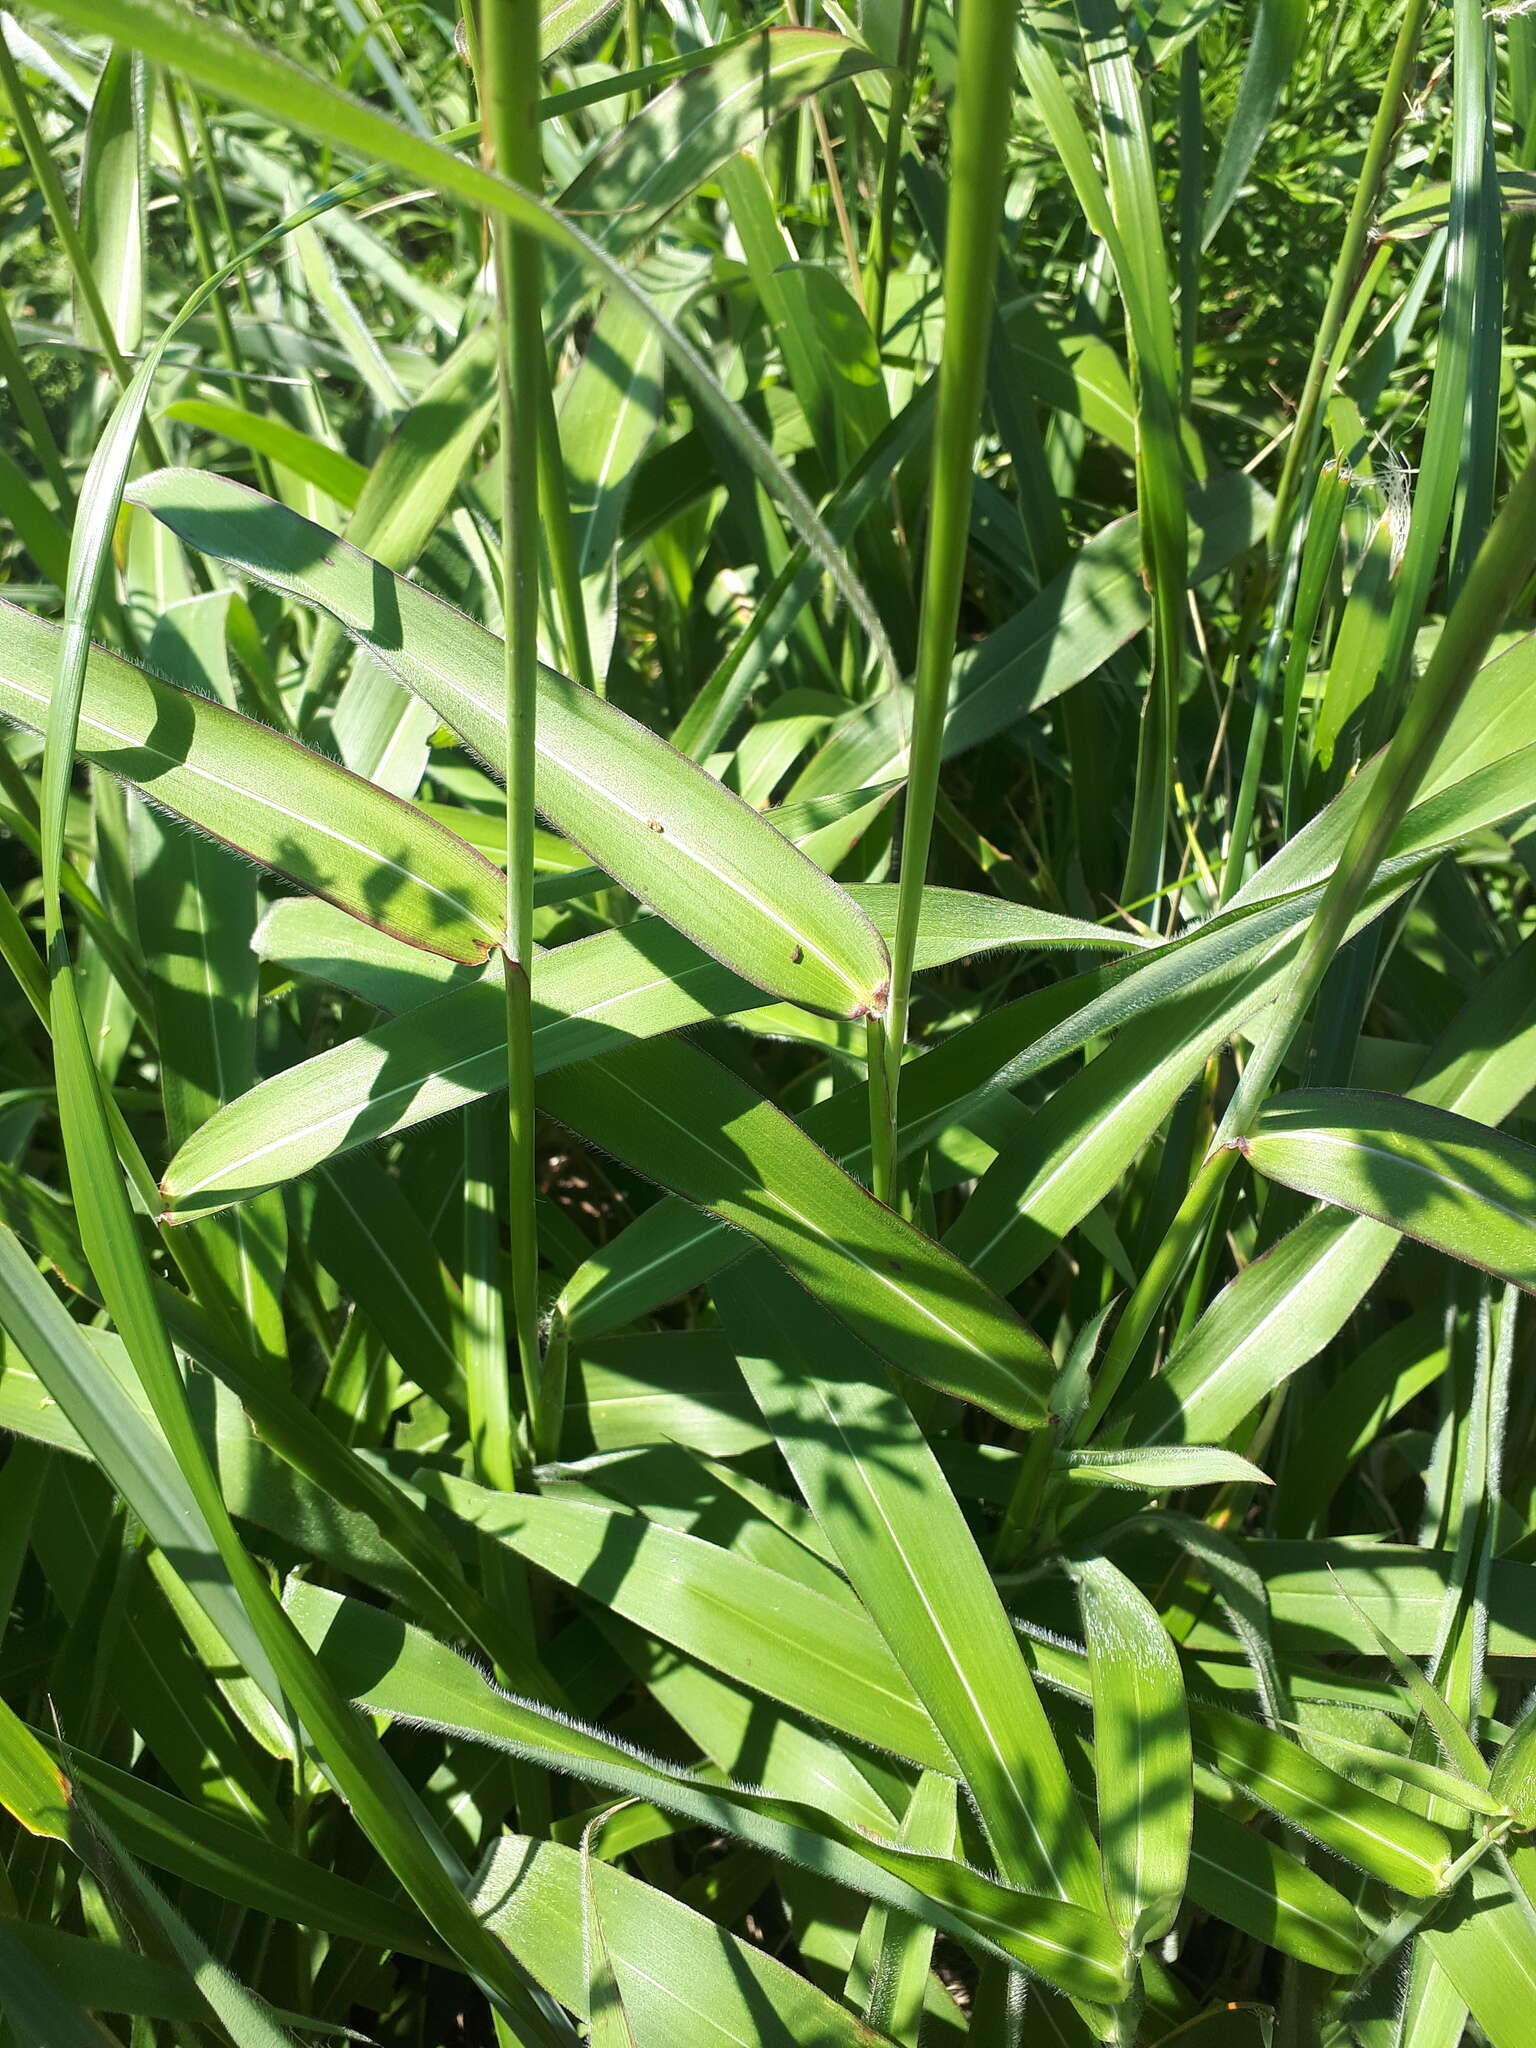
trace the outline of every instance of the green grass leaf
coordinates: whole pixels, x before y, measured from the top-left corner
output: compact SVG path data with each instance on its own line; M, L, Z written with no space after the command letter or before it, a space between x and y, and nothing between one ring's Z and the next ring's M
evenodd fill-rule
M218 840L408 943L464 961L483 961L502 932L501 886L492 865L422 813L295 742L204 697L163 683L100 647L88 656L78 729L78 751ZM59 628L7 605L0 610L0 714L37 732L49 721L62 642Z
M1523 2048L1533 1990L1531 1380L1533 1287L1536 805L1529 328L1536 301L1536 12L1424 0L1312 22L1301 0L1082 0L1054 14L887 0L810 15L596 0L404 12L363 0L61 0L0 24L7 275L0 301L0 844L0 1821L5 2042L459 2038L500 2048L1098 2043Z
M428 1491L468 1522L563 1581L598 1595L608 1607L724 1673L858 1738L931 1768L952 1773L955 1763L875 1629L849 1605L767 1567L634 1514L553 1496L498 1495L467 1481L423 1477Z
M752 1236L874 1350L913 1377L1028 1427L1043 1417L1048 1362L1039 1341L972 1270L881 1204L777 1110L728 1071L682 1044L652 1041L546 1081L541 1100L560 1120L724 1222Z
M296 1582L289 1590L289 1612L338 1683L373 1710L446 1729L573 1774L620 1798L643 1798L718 1832L722 1829L935 1926L983 1956L1021 1964L1080 1996L1114 1997L1123 1983L1118 1943L1102 1919L1051 1898L1028 1897L950 1859L917 1852L840 1821L820 1807L804 1806L662 1763L592 1730L501 1694L454 1652L382 1612Z
M499 1844L480 1880L476 1905L537 1980L574 2011L591 2014L593 2048L659 2048L683 2038L704 2048L725 2048L746 2038L767 2048L791 2048L804 2042L834 2048L887 2041L783 1964L666 1895L601 1861L552 1844L512 1836ZM612 2002L597 2003L595 1958L600 1955ZM591 1930L584 1961L583 1929Z
M1536 1292L1536 1148L1427 1102L1357 1090L1310 1090L1278 1096L1267 1107L1241 1148L1259 1173L1316 1198L1373 1218L1480 1268Z
M853 1585L961 1767L1003 1870L1032 1889L1052 1889L1096 1910L1100 1895L1090 1838L1026 1667L953 1494L900 1396L883 1383L874 1357L847 1354L834 1324L771 1266L750 1260L717 1280L716 1295L749 1384L807 1501Z
M1452 1981L1493 2048L1518 2048L1528 2025L1531 2001L1536 1994L1536 1933L1531 1920L1531 1902L1522 1887L1483 1865L1472 1870L1450 1915L1427 1930L1421 1938L1433 1959Z
M114 2038L95 2018L63 1994L52 1975L8 1919L0 1915L0 1970L5 1975L7 2016L30 2048L109 2048Z
M165 408L164 418L180 421L260 453L345 506L354 505L370 471L339 450L276 418L228 403L203 399L177 399Z
M1208 246L1230 211L1257 155L1302 48L1308 21L1307 0L1261 0L1233 114L1212 179L1201 229L1202 244Z
M843 893L803 855L725 789L626 715L546 668L540 668L536 800L552 822L609 873L727 965L772 993L841 1015L860 1015L884 1003L889 967L880 938ZM266 584L324 609L493 764L504 757L505 723L499 640L428 593L395 577L354 549L258 495L198 472L172 471L142 481L132 494L190 545L229 560Z
M1176 1920L1188 1873L1193 1802L1193 1763L1183 1677L1168 1633L1148 1600L1112 1563L1098 1558L1077 1561L1071 1567L1082 1613L1093 1699L1096 1779L1105 1887L1114 1919L1137 1948L1158 1939Z

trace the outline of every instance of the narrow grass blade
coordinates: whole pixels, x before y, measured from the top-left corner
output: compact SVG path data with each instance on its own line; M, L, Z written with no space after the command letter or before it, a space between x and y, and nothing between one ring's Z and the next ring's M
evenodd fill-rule
M899 1396L882 1384L875 1359L841 1355L836 1325L780 1274L760 1260L746 1263L716 1281L716 1295L749 1384L799 1484L857 1591L960 1765L1002 1867L1015 1881L1096 1906L1101 1895L1090 1840L1055 1741L977 1549L942 1472Z
M467 1481L432 1477L427 1489L464 1520L567 1583L601 1591L605 1604L703 1662L819 1720L934 1769L952 1771L955 1763L874 1628L857 1610L769 1568L631 1513L553 1497L500 1495Z
M1302 47L1308 23L1307 0L1260 0L1237 100L1207 196L1201 239L1207 247L1228 215L1259 150Z
M1044 1363L1038 1342L993 1293L941 1248L885 1209L789 1120L733 1075L685 1045L656 1043L610 1054L567 1079L550 1074L541 1097L553 1115L711 1214L752 1234L881 1354L916 1376L1026 1424L1043 1413ZM304 1098L277 1088L283 1112L275 1134L264 1133L263 1089L254 1090L229 1120L215 1118L182 1150L165 1177L164 1192L177 1221L212 1212L388 1128L466 1101L498 1085L484 1063L505 1045L488 1015L497 993L489 987L465 991L386 1027L355 1061L364 1094L335 1109L336 1062L313 1062ZM394 1043L423 1043L435 1032L442 1060L405 1084L406 1104L366 1079L391 1059Z
M1360 1869L1415 1897L1433 1897L1441 1890L1453 1860L1453 1838L1417 1812L1354 1782L1274 1730L1237 1712L1196 1698L1187 1700L1194 1761ZM1028 1637L1028 1653L1041 1681L1081 1702L1092 1701L1089 1660L1080 1652L1036 1636Z
M844 1995L861 2009L870 2025L886 2029L898 2040L915 2044L921 2028L934 1946L933 1930L891 1914L888 1908L876 1905L869 1908L850 1969ZM918 1780L902 1823L902 1840L914 1847L953 1855L956 1832L956 1789L950 1780L929 1772Z
M92 1842L114 1881L134 1898L178 1958L198 1992L236 2048L292 2048L293 2037L227 1968L214 1957L197 1933L140 1869L105 1821L84 1804L82 1813Z
M1157 1380L1144 1388L1116 1419L1116 1431L1145 1439L1218 1438L1229 1435L1269 1391L1310 1360L1341 1328L1383 1269L1399 1241L1396 1232L1372 1219L1324 1210L1308 1218L1218 1294ZM1414 1093L1418 1099L1492 1125L1511 1113L1527 1092L1526 1077L1536 1050L1536 946L1528 940L1488 981L1428 1057Z
M858 44L820 30L779 27L717 52L711 61L677 79L612 136L561 194L560 209L575 219L600 223L603 248L616 256L647 237L678 202L759 135L763 128L811 94L874 68L876 59Z
M567 44L586 34L617 6L619 0L550 0L540 10L539 21L541 54L546 59L556 54Z
M1293 1958L1340 1975L1356 1975L1365 1960L1358 1919L1352 1904L1299 1857L1282 1848L1250 1826L1244 1826L1217 1807L1196 1802L1188 1879L1188 1896L1206 1912Z
M359 1146L502 1088L505 1019L470 974L414 949L392 944L315 903L283 902L269 910L255 940L262 954L398 1014L394 1020L275 1076L208 1120L171 1163L165 1185L176 1208L219 1207L203 1196L241 1199ZM761 992L700 952L680 934L655 920L641 921L540 955L534 963L534 1068L540 1073L716 1017L748 1012L761 1002ZM1076 921L960 891L926 890L916 956L925 970L970 953L1013 944L1026 949L1119 948L1126 938ZM856 886L849 892L882 931L888 929L896 892L891 885ZM411 1022L406 1014L430 1003L432 1012Z
M1191 1445L1173 1448L1150 1446L1098 1451L1071 1449L1058 1453L1058 1462L1073 1482L1097 1486L1111 1486L1160 1491L1215 1484L1270 1485L1269 1476L1247 1459L1213 1445Z
M163 415L257 452L346 507L354 505L371 471L345 454L282 420L223 401L182 398L167 406Z
M662 1763L582 1725L502 1695L456 1653L378 1610L296 1581L289 1589L289 1608L302 1632L349 1695L378 1713L427 1724L522 1755L601 1787L606 1795L651 1801L717 1832L732 1834L938 1928L979 1955L1033 1969L1076 1996L1113 2000L1124 1985L1120 1944L1104 1919L1050 1898L1029 1897L952 1860L908 1849L865 1828L843 1824L822 1809L777 1798L732 1783L702 1781L693 1771Z
M161 1548L182 1557L197 1578L205 1611L245 1668L274 1682L266 1659L216 1551L211 1535L164 1440L144 1429L122 1389L101 1370L84 1337L7 1227L0 1226L0 1320L11 1340Z
M86 130L80 175L79 216L81 245L118 349L127 357L137 351L143 334L147 253L148 157L146 125L148 83L144 61L124 48L110 51L95 93ZM95 337L89 305L76 307L77 336L88 343Z
M1444 1800L1470 1813L1498 1817L1506 1810L1494 1792L1417 1757L1356 1742L1330 1731L1298 1723L1292 1732L1303 1733L1311 1744L1338 1755L1342 1766L1378 1779L1414 1786L1436 1800Z
M171 1965L157 1961L128 1946L94 1937L73 1935L37 1922L5 1919L5 1931L26 1947L55 1984L68 1983L89 2011L178 2022L205 2023L210 2009L186 1975Z
M586 590L589 635L596 644L600 625L604 641L611 637L610 614L617 611L616 560L630 487L662 414L663 355L654 332L627 302L613 301L600 313L577 371L564 391L559 412L559 433L570 500L571 538L576 570ZM597 663L600 672L607 669L606 657Z
M67 1998L6 1917L0 1915L0 1976L5 1984L5 2006L10 2023L18 2029L22 2042L39 2048L110 2048L115 2038L97 2019Z
M590 2016L592 2048L659 2048L682 2039L703 2048L726 2048L745 2039L766 2048L791 2048L806 2041L837 2048L889 2042L772 1956L727 1932L685 1905L585 1852L513 1836L499 1843L479 1880L475 1905L535 1978L575 2012ZM598 1985L609 1995L599 2003Z
M1507 1738L1495 1762L1489 1784L1490 1792L1516 1819L1521 1826L1529 1828L1536 1813L1536 1712L1529 1703Z
M89 653L78 725L79 752L217 839L406 942L465 961L483 961L502 931L500 878L488 862L423 814L297 743L195 693L162 683L102 648ZM0 714L39 732L50 718L63 640L59 628L12 607L0 607Z
M1195 1757L1241 1785L1263 1805L1386 1884L1414 1897L1432 1897L1442 1889L1452 1858L1452 1839L1416 1812L1357 1785L1295 1745L1239 1715L1202 1706L1191 1715Z
M382 1941L410 1956L441 1959L444 1953L415 1911L395 1897L348 1879L323 1864L272 1843L251 1828L237 1825L130 1773L72 1747L67 1764L95 1813L106 1817L130 1853L152 1867L277 1921L297 1909L308 1923L366 1947ZM63 1761L19 1723L13 1723L58 1775Z
M1504 1876L1480 1864L1467 1876L1463 1894L1448 1917L1427 1929L1421 1940L1455 1986L1493 2048L1520 2048L1528 2033L1531 2004L1536 1995L1536 1926L1532 1922L1531 1901Z
M587 1994L585 2005L592 2048L640 2048L617 1974L598 1896L592 1845L609 1815L600 1815L583 1830L580 1848L581 1914L583 1965Z
M1108 207L1117 233L1112 249L1130 327L1132 373L1137 402L1137 494L1145 577L1153 599L1153 649L1127 864L1126 895L1137 901L1161 886L1175 759L1184 649L1184 592L1187 575L1187 523L1184 506L1184 467L1179 432L1180 378L1173 322L1173 298L1141 86L1131 59L1126 20L1108 0L1078 0L1090 88L1098 109Z
M179 1218L210 1212L309 1170L339 1154L504 1088L506 1028L501 991L483 979L445 994L412 983L417 999L408 1013L262 1084L202 1126L172 1160L164 1181L166 1199ZM534 1061L539 1075L757 1003L760 993L659 924L606 935L537 958L534 973ZM370 960L356 978L370 996L399 994L401 975L391 967L383 975ZM344 986L354 978L348 967L333 969Z
M770 826L712 779L617 709L541 667L539 686L537 800L552 822L608 872L730 966L770 992L844 1015L861 1015L885 1002L889 972L883 943L845 895ZM224 557L271 586L326 610L457 730L488 763L501 763L506 746L500 641L453 609L268 499L200 472L166 471L135 486L133 495L191 546Z
M1094 1707L1095 1769L1105 1887L1114 1919L1137 1949L1158 1938L1173 1925L1183 1896L1189 1865L1193 1802L1193 1763L1183 1677L1168 1633L1145 1596L1107 1559L1080 1560L1071 1567L1082 1611Z
M1278 1096L1267 1106L1242 1147L1259 1173L1322 1200L1375 1219L1527 1289L1536 1292L1536 1148L1446 1110L1408 1098L1348 1090L1314 1090Z
M541 1095L550 1113L720 1219L750 1234L876 1351L908 1374L1028 1427L1043 1416L1047 1365L1041 1345L997 1295L954 1257L880 1204L778 1111L724 1069L682 1044L654 1041L546 1081Z

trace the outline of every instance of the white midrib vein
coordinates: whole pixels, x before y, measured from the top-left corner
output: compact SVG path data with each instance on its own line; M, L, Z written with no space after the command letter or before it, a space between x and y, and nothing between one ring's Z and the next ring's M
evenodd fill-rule
M1337 1930L1321 1917L1308 1911L1296 1902L1294 1891L1278 1887L1274 1889L1258 1884L1237 1869L1191 1845L1190 1864L1199 1864L1217 1876L1226 1884L1238 1886L1264 1901L1266 1909L1276 1913L1278 1917L1293 1916L1322 1931L1332 1939L1337 1940Z
M754 1560L744 1560L684 1532L646 1523L635 1542L642 1569L663 1587L682 1594L684 1600L778 1645L784 1640L779 1618L798 1601L825 1606L837 1616L839 1625L826 1628L826 1641L838 1645L835 1651L824 1649L815 1630L796 1632L795 1654L842 1684L856 1676L848 1668L848 1625L854 1617L819 1593ZM868 1667L855 1680L901 1713L931 1727L927 1712L911 1691L898 1688L876 1674L882 1659L899 1679L906 1677L871 1622ZM578 1546L566 1547L557 1528L553 1542L541 1541L537 1515L527 1522L533 1541L515 1546L538 1563L579 1585L580 1575L570 1564ZM709 1554L715 1568L747 1583L741 1597L712 1586L690 1567L690 1544ZM782 1586L780 1615L763 1615L758 1573ZM615 1511L579 1503L561 1503L575 1515L600 1518L605 1527L625 1518ZM649 1627L643 1604L632 1618ZM500 1537L503 1530L486 1521L487 1532ZM683 1646L689 1654L703 1654L694 1646ZM805 1711L821 1714L804 1700Z
M724 2023L716 2012L707 2012L683 1997L674 1981L665 1981L646 1970L628 1954L614 1960L606 1938L601 1936L604 1953L608 1956L616 1987L619 1969L658 1993L665 2003L678 2008L719 2040L738 2044L738 2048L753 2048L762 2039L755 2027L751 2035L740 2034ZM634 2039L626 2012L624 2022L627 2038ZM812 1991L813 1987L806 1983L805 1990ZM697 2041L702 2037L695 2033L692 2038Z
M1522 1228L1530 1230L1531 1211L1514 1208L1445 1170L1383 1145L1370 1143L1355 1135L1313 1129L1306 1132L1303 1142L1334 1149L1394 1166L1427 1179L1443 1191L1454 1191L1503 1216ZM1402 1229L1393 1219L1376 1217L1389 1228ZM1335 1198L1307 1189L1316 1198L1327 1201ZM1272 1143L1299 1142L1276 1135ZM1257 1142L1264 1142L1262 1133Z
M1341 1820L1350 1830L1401 1857L1427 1872L1433 1873L1442 1867L1441 1861L1430 1862L1389 1835L1368 1826L1355 1814L1340 1814L1336 1805L1332 1806L1243 1759L1239 1759L1240 1779L1228 1768L1222 1771L1282 1818L1306 1829L1307 1821L1298 1818L1294 1810L1297 1805L1328 1816L1336 1822ZM1260 1785L1277 1787L1293 1810L1287 1811L1286 1804L1276 1804L1273 1795L1266 1799ZM1218 1739L1210 1745L1219 1760L1225 1755Z

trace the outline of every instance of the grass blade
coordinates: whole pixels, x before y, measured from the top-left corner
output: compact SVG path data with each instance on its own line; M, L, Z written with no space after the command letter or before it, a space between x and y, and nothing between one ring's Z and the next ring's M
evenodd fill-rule
M1082 1560L1072 1567L1083 1617L1094 1706L1095 1762L1105 1887L1116 1922L1137 1949L1161 1937L1175 1921L1188 1873L1193 1801L1193 1765L1183 1679L1171 1641L1151 1604L1115 1566L1101 1558Z
M1536 1148L1446 1110L1406 1098L1348 1090L1314 1090L1278 1096L1268 1104L1243 1146L1257 1171L1315 1197L1370 1217L1536 1292Z
M541 667L536 800L552 822L606 870L735 970L780 996L855 1017L884 1002L889 974L882 943L840 890L739 800L616 708ZM271 586L324 608L455 728L486 761L501 762L507 715L501 696L501 646L493 636L424 591L388 575L378 564L266 499L200 472L171 471L143 481L133 494L190 545L230 560Z
M150 798L226 844L405 942L464 961L483 961L503 930L499 878L486 860L419 811L285 737L193 692L162 683L102 648L86 653L77 731L80 756L120 774ZM40 731L67 697L55 682L66 639L59 628L7 605L0 609L0 714Z
M1016 1882L1097 1907L1100 1890L1088 1833L1015 1640L949 1487L899 1396L881 1384L875 1361L855 1356L839 1369L836 1327L772 1268L753 1260L722 1277L715 1290L749 1384L802 1490L859 1594L949 1746L975 1799L1001 1866Z

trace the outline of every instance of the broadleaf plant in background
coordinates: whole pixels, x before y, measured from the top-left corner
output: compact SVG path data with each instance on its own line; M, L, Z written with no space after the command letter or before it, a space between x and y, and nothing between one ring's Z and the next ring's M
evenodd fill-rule
M1529 1297L1536 1282L1536 391L1531 365L1536 13L1516 7L896 0L765 10L730 0L429 0L421 7L58 0L0 16L0 859L0 1597L0 2048L364 2039L402 2048L1113 2044L1113 2048L1526 2048L1536 1979L1536 1401Z

